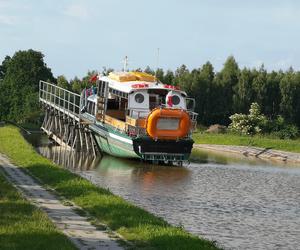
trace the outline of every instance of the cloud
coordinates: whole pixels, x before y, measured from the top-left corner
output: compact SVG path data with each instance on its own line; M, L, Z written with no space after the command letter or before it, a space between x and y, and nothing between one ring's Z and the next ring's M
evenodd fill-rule
M68 16L69 16L81 19L85 19L89 16L89 12L87 6L82 3L74 3L66 7L63 13Z
M17 20L15 16L1 15L0 13L0 24L8 25L12 25L16 23L16 19Z

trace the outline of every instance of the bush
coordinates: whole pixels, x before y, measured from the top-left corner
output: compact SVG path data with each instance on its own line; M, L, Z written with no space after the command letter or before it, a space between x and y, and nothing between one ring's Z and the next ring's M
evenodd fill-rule
M299 131L297 126L290 124L288 124L282 116L278 116L276 119L268 121L266 127L265 132L275 136L276 137L282 139L295 139L299 135Z
M250 108L249 111L249 115L243 114L235 114L229 117L232 121L232 122L229 127L233 132L236 132L245 135L252 135L257 134L262 132L262 128L264 128L267 122L267 120L265 116L261 114L259 105L256 103L252 103Z
M277 137L281 139L294 139L298 137L299 131L297 126L288 124L289 125L284 125L286 126L282 129L278 131L273 132L272 134L273 134Z

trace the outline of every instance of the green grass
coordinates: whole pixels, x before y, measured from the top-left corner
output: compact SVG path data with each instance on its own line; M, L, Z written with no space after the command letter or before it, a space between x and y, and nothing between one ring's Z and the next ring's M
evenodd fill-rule
M160 218L138 207L131 204L120 197L114 195L107 190L97 187L88 181L52 163L47 159L37 154L33 149L23 138L20 134L17 128L10 126L0 127L0 151L10 157L16 164L25 168L33 175L39 178L45 184L53 188L61 195L72 201L93 216L93 219L100 221L106 224L113 230L118 232L126 239L134 243L135 248L150 249L218 249L213 243L190 234L181 228L172 226Z
M264 148L269 148L286 151L292 152L296 152L300 153L300 139L294 140L289 140L277 139L264 136L252 136L254 137L246 136L242 136L228 133L224 134L204 133L195 133L193 136L196 144L212 144L227 145L250 146L254 146Z
M76 249L73 245L67 238L67 237L57 230L52 222L48 218L46 214L32 205L20 195L20 194L12 185L7 182L0 171L0 249L25 249L31 250L38 249Z

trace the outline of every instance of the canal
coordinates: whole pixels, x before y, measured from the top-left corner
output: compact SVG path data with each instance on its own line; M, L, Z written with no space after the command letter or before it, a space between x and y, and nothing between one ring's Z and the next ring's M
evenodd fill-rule
M194 234L203 236L208 239L216 241L223 249L299 249L300 243L300 168L296 166L279 164L262 161L216 154L211 152L199 151L193 155L193 162L182 167L169 167L146 164L139 161L127 160L106 156L101 159L73 153L57 146L49 146L47 138L37 135L25 136L37 149L39 153L57 163L89 180L95 184L105 188L133 203L163 218L173 225L181 226Z

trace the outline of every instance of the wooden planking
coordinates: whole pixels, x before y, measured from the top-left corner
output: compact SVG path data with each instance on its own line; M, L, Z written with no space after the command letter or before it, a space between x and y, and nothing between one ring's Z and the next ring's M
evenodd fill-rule
M126 123L110 116L106 115L105 118L105 123L106 123L121 130L125 130L126 126Z
M146 119L144 118L135 119L129 116L126 116L126 123L129 125L134 127L138 127L145 128L146 123Z

